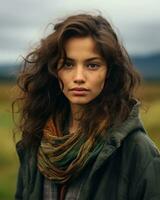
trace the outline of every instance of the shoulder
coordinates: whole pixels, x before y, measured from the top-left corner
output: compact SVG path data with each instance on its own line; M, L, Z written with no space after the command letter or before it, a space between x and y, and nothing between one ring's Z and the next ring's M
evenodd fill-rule
M21 140L17 142L16 145L16 151L19 159L21 163L22 163L29 159L36 154L38 148L36 147L38 146L33 147L33 145L27 146L24 145L22 141L23 140Z
M16 144L16 151L20 161L22 161L25 155L26 151L26 149L22 143L21 139L20 142L19 140Z
M131 155L136 157L140 159L141 157L147 158L147 160L153 159L155 157L160 157L160 153L154 142L152 140L146 133L140 130L137 130L137 131L130 134L126 137L123 143L124 150L125 148L127 152L127 154L131 154Z
M132 182L136 183L141 179L143 174L146 172L148 173L148 169L151 169L149 170L149 174L153 174L155 173L155 169L156 167L159 171L160 169L160 154L158 149L154 143L148 135L140 130L130 134L125 138L121 147L122 158L122 162L124 173L125 174L126 174L128 178L132 180Z
M145 133L141 131L137 131L137 132L131 134L127 136L127 137L124 141L122 146L123 164L124 170L123 172L125 176L130 184L130 196L134 199L152 199L154 195L155 200L158 200L160 196L159 190L160 182L160 154L158 149L154 143L149 136ZM143 196L144 198L141 197Z

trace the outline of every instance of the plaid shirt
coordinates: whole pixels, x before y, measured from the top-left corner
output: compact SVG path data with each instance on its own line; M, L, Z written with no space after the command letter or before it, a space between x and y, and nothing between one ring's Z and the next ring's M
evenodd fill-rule
M67 192L65 196L65 200L78 200L81 188L83 184L84 179L85 180L84 176L81 177L76 179L76 181L75 181L68 187ZM44 181L44 187L43 196L43 200L58 200L58 188L56 184L52 181L45 178Z

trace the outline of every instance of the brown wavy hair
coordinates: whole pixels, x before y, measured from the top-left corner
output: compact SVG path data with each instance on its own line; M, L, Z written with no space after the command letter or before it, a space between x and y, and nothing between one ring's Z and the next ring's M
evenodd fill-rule
M90 102L85 107L85 111L80 121L80 133L86 133L94 138L95 136L104 134L107 128L122 123L128 116L132 106L135 95L135 90L141 81L141 77L135 69L128 54L118 38L110 23L101 15L77 14L68 17L54 25L54 30L45 38L41 40L39 46L30 52L24 59L22 65L23 67L18 77L17 82L20 92L13 104L13 115L15 112L15 105L18 104L19 120L18 126L22 134L22 142L27 145L32 144L37 144L40 142L44 127L47 121L52 116L55 120L58 127L63 127L65 119L66 120L70 110L69 102L61 91L58 80L57 71L57 65L60 58L63 57L65 62L66 53L64 47L65 42L72 37L92 37L95 42L100 55L105 59L108 67L108 75L103 89L100 95Z

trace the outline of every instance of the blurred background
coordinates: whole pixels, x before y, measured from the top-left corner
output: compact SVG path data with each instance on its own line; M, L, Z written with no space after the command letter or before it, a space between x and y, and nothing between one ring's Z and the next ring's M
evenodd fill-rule
M142 98L145 109L141 109L141 117L148 133L155 143L160 149L160 124L159 120L160 114L160 0L136 0L132 1L126 0L121 1L117 0L108 1L104 0L92 0L88 1L84 0L48 0L44 1L38 0L16 0L12 1L6 0L4 1L0 0L0 85L0 168L0 200L9 200L14 199L14 196L16 184L16 178L18 167L18 159L15 150L15 145L12 136L12 131L13 125L11 111L11 103L13 98L16 94L14 88L16 81L16 74L18 71L22 59L21 57L26 55L38 42L42 38L47 35L48 29L45 27L51 22L56 23L58 19L74 14L82 12L98 13L100 12L104 17L108 18L113 25L120 39L128 51L137 69L142 75L144 79L142 86L137 92Z

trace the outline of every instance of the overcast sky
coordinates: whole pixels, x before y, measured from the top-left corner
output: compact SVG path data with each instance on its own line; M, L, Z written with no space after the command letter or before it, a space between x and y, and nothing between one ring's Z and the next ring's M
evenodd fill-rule
M83 12L91 12L98 13L97 10L101 11L102 15L111 21L124 44L130 54L147 54L156 52L160 52L160 0L135 0L133 1L127 0L60 0L0 0L0 62L16 62L20 55L25 55L33 45L46 35L45 28L51 22L56 23L57 19L72 14Z

